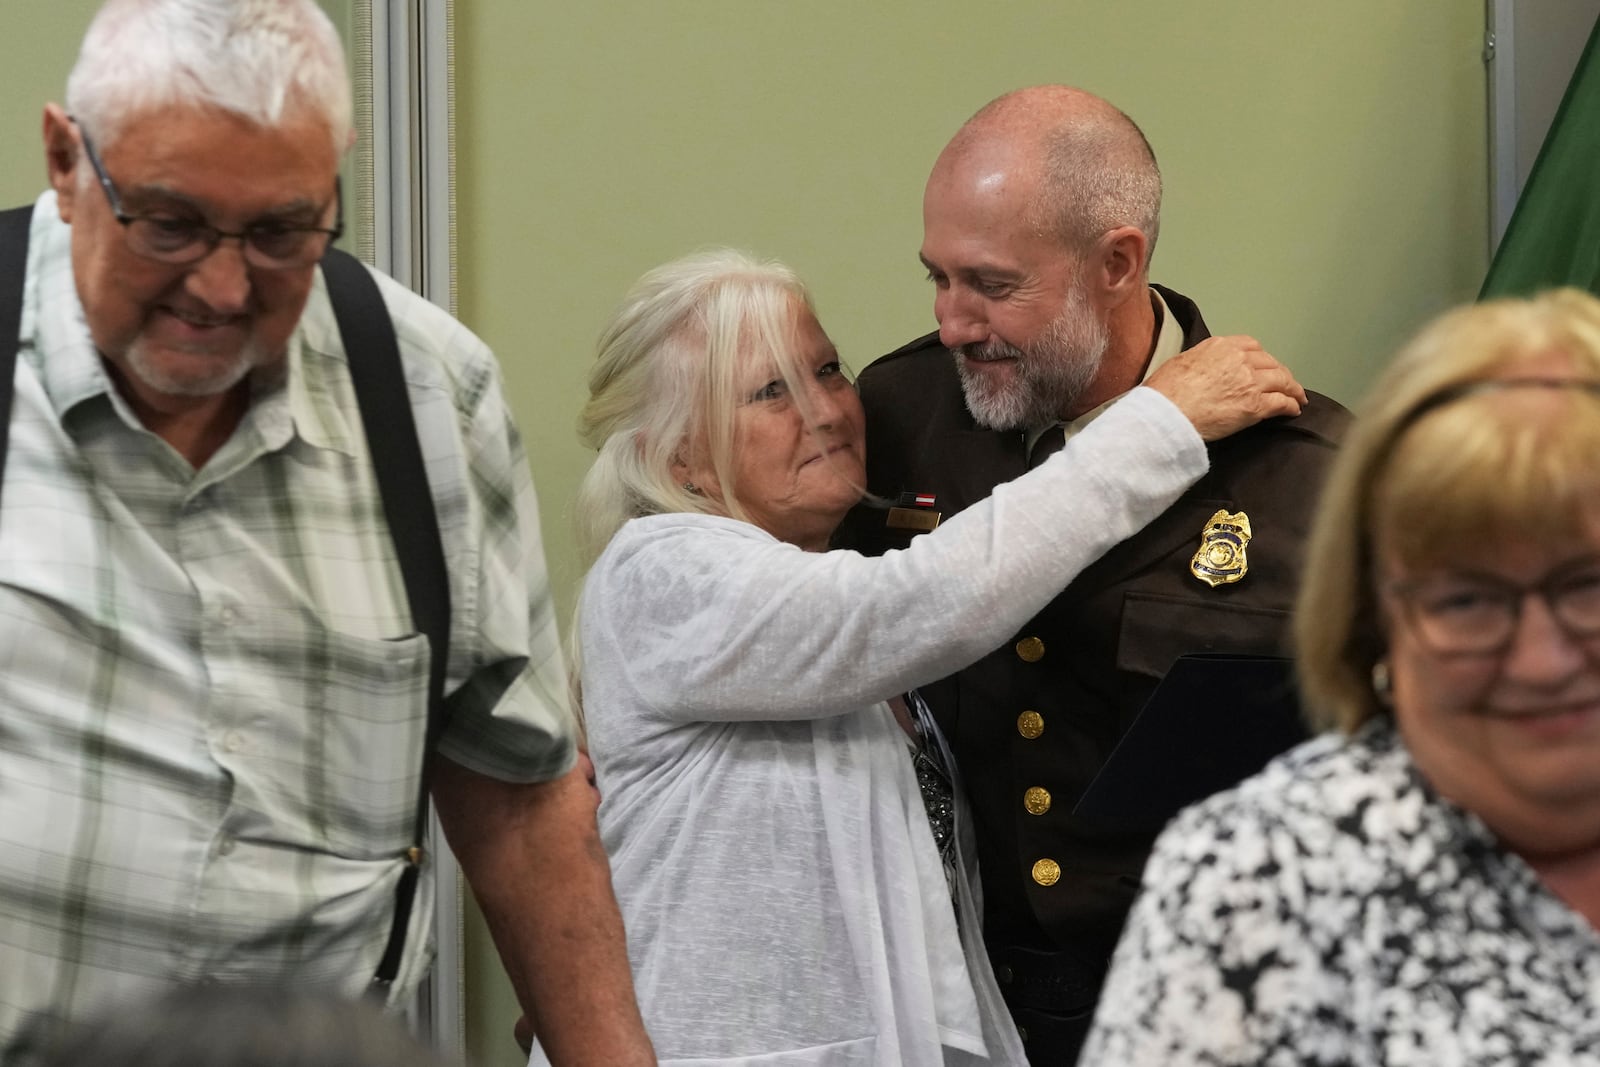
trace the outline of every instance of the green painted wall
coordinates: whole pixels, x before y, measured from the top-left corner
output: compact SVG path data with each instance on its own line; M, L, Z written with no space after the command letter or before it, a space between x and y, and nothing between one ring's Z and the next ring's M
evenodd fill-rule
M10 1L4 15L5 34L0 39L0 93L8 103L0 112L0 142L10 146L0 157L0 205L11 206L31 201L46 187L47 181L42 145L42 114L44 103L63 100L66 80L85 26L99 5L98 0L53 0L49 3Z
M1486 265L1485 93L1481 6L1453 0L1352 0L1339 4L1196 4L1183 0L1125 4L1024 0L982 8L941 0L916 5L725 0L553 5L477 0L457 6L461 313L499 352L518 403L543 495L550 554L564 597L575 581L566 508L588 459L572 433L597 330L624 290L645 268L704 244L730 243L791 261L813 285L824 324L856 367L933 326L930 292L917 263L921 191L929 165L948 136L978 106L1009 87L1066 80L1106 94L1142 124L1162 163L1169 193L1153 276L1198 298L1214 331L1255 333L1309 384L1351 402L1402 337L1428 315L1473 293Z
M1473 294L1486 264L1485 102L1481 5L1460 0L1347 0L1339 4L1194 3L1190 0L1020 0L980 8L951 0L871 4L838 0L623 0L601 5L530 4L518 0L459 0L456 21L461 314L501 355L542 492L547 546L565 612L577 579L566 510L588 458L572 435L596 332L628 284L651 265L704 244L730 243L791 261L813 284L824 323L856 367L932 326L930 294L917 263L922 182L938 149L964 118L988 99L1015 86L1060 80L1102 92L1141 122L1162 163L1169 193L1154 276L1198 298L1214 331L1254 332L1310 385L1352 402L1402 338L1432 313ZM0 203L20 203L43 187L38 108L56 98L95 0L9 3L0 55L0 137L14 148L0 159ZM479 925L469 941L469 1032L485 1067L522 1063L507 1037L516 1012Z

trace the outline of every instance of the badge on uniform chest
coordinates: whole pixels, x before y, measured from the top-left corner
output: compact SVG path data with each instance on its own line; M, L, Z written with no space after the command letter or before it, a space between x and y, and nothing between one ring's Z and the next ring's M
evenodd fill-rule
M1238 582L1249 572L1246 548L1252 537L1249 517L1243 512L1232 513L1220 508L1209 519L1201 534L1201 542L1190 563L1190 570L1196 579L1212 587Z

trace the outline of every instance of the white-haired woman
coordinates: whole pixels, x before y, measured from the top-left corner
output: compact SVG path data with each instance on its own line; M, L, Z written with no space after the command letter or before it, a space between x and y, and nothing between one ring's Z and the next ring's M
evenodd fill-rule
M914 1064L1025 1062L979 941L980 918L947 756L914 698L898 720L888 701L995 648L1088 563L1166 508L1207 466L1203 442L1269 415L1296 413L1304 393L1272 358L1242 339L1221 340L1209 360L1180 359L1112 408L1055 458L900 552L875 559L826 550L830 534L863 493L862 415L857 397L798 280L788 270L725 251L678 260L645 276L603 334L581 432L600 454L580 493L583 545L594 562L582 595L579 626L583 701L602 800L600 822L626 924L642 1010L663 1063Z
M1423 331L1381 379L1332 471L1309 549L1296 626L1307 702L1331 732L1281 757L1256 777L1183 813L1159 840L1111 971L1082 1065L1600 1064L1600 320L1600 300L1568 291L1456 310Z

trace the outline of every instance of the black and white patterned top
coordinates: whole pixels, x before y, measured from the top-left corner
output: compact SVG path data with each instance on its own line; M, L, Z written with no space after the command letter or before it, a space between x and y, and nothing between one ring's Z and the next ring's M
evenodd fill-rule
M1161 835L1145 874L1143 894L1128 920L1081 1064L1126 1067L1161 1064L1374 1065L1600 1064L1600 933L1545 888L1525 862L1503 849L1481 821L1438 797L1421 778L1388 718L1370 723L1350 739L1324 735L1295 749L1240 786L1186 810Z

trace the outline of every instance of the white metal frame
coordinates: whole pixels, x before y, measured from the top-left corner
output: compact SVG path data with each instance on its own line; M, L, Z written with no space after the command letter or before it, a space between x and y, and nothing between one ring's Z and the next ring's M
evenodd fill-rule
M453 97L451 84L452 36L451 0L373 0L374 78L373 156L375 161L374 212L375 265L426 298L454 312L454 199L451 145Z
M453 157L451 149L453 96L451 74L453 44L451 0L371 0L372 52L372 263L418 294L455 313ZM434 1045L459 1055L464 1052L464 949L461 875L435 818L430 823L428 850L435 864L437 961L411 1010L414 1027Z
M1484 56L1487 69L1489 125L1490 203L1489 251L1492 257L1508 225L1520 192L1517 174L1516 44L1514 31L1513 0L1486 0L1486 30Z

